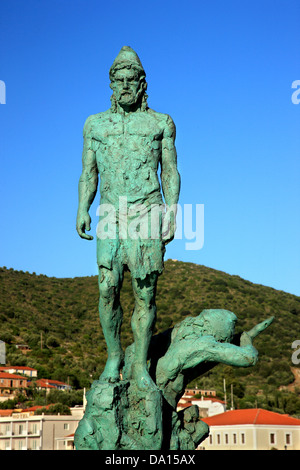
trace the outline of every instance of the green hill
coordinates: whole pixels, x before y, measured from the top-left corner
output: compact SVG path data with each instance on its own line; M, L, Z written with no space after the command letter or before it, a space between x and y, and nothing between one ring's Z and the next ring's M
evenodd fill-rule
M254 368L238 369L220 365L204 377L190 384L203 388L215 388L221 396L224 377L229 388L232 383L236 402L241 406L261 405L300 415L300 404L299 389L292 389L293 393L279 390L289 389L294 380L291 343L300 338L300 297L265 286L254 284L239 277L191 263L168 260L165 264L165 270L158 283L157 300L158 319L156 325L156 332L160 332L172 326L187 316L194 316L207 308L223 308L233 311L238 317L238 331L247 330L273 314L276 320L254 343L259 352L259 362ZM0 268L0 339L7 343L7 362L13 365L25 365L38 369L39 376L70 382L75 388L89 387L93 380L98 378L103 369L106 359L106 347L98 317L98 290L97 277L57 278L4 268ZM130 275L126 272L121 297L124 314L122 342L125 349L132 341L130 322L133 303ZM26 343L32 350L24 355L15 345ZM287 411L288 403L290 407L293 398L294 408Z

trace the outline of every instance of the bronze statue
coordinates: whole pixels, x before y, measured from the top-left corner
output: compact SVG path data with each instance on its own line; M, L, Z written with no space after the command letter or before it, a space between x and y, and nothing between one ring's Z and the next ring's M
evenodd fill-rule
M117 220L113 236L106 238L102 231L97 238L97 258L99 269L99 311L101 323L107 345L108 359L100 380L114 382L119 380L123 357L120 339L120 330L122 322L122 308L120 302L120 293L125 268L130 270L135 301L135 307L132 317L132 329L136 346L133 366L133 376L141 389L154 385L148 373L146 363L148 349L156 318L155 294L158 276L163 270L163 260L166 244L174 238L176 213L151 222L150 212L153 207L163 205L162 192L164 197L167 210L177 204L180 190L180 178L177 168L177 158L175 146L175 126L170 116L156 112L148 107L146 90L147 86L145 72L137 55L129 46L121 49L110 70L111 87L113 91L111 99L112 106L109 110L90 116L87 120L84 127L83 170L79 182L79 205L77 219L77 231L81 237L89 240L93 238L85 232L90 230L90 222L89 209L96 195L99 175L101 200L99 206L104 205L117 213ZM142 236L133 237L129 230L121 231L122 217L128 219L131 224L146 224L148 228L147 233ZM125 210L120 211L120 201L125 203ZM161 187L159 181L158 172L159 166L161 170ZM151 236L155 230L159 233L157 237Z
M85 414L76 431L74 441L77 449L120 450L140 449L157 450L194 450L209 433L208 426L200 420L198 408L194 406L177 413L177 404L189 382L221 362L238 367L248 367L256 363L258 354L252 343L253 339L272 323L273 317L257 325L251 330L239 336L234 334L237 317L227 310L205 310L196 317L189 317L163 333L152 337L156 316L155 294L158 277L163 270L164 245L174 239L176 210L180 187L175 141L175 126L170 116L153 111L147 104L145 72L136 53L130 47L123 47L110 69L111 87L113 91L111 109L88 117L84 127L83 169L79 183L79 204L77 218L77 231L82 238L93 239L85 232L90 230L91 220L89 210L97 191L99 175L101 197L97 230L97 260L99 268L99 310L101 323L107 345L108 358L103 372L98 381L94 381L87 395L87 405ZM124 272L127 268L131 273L135 305L132 320L134 343L127 348L124 356L121 346L120 335L122 320L120 293ZM158 175L159 166L161 170L161 186Z

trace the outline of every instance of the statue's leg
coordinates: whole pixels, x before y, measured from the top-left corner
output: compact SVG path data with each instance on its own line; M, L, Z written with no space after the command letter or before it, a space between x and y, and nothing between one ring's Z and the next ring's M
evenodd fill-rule
M123 314L120 302L120 291L123 279L123 270L115 268L111 270L103 267L99 267L99 312L100 320L107 347L108 358L103 372L100 377L101 381L115 382L120 380L120 370L123 359L123 353L120 338L120 331L122 323Z
M156 310L155 299L158 274L156 273L152 273L142 280L140 279L132 279L133 290L135 299L135 306L131 322L135 345L135 351L132 368L132 376L137 382L139 389L147 389L150 387L156 387L148 372L147 363L147 356L156 318Z

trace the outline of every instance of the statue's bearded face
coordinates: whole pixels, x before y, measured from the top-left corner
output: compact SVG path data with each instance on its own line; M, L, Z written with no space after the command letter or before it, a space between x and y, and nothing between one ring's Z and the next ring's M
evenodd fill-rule
M142 93L141 81L136 70L124 68L115 72L111 85L116 101L122 106L131 106L137 103L138 100Z

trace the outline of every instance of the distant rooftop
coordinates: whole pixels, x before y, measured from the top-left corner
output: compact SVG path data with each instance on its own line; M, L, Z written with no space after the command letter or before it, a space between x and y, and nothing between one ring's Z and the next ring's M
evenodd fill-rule
M285 414L281 414L274 412L258 408L253 409L231 410L226 412L202 419L205 422L210 426L235 425L245 425L249 424L258 425L281 425L300 426L300 419L297 419Z

